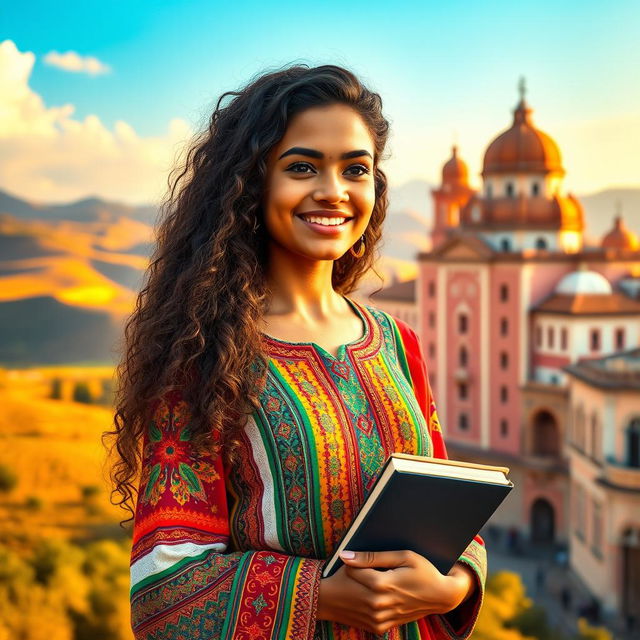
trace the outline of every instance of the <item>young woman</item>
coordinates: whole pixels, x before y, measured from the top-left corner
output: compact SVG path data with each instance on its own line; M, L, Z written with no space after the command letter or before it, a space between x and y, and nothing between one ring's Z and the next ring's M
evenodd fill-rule
M407 551L355 553L335 575L321 580L322 567L363 502L387 456L394 451L446 457L418 336L405 322L349 296L372 263L387 208L386 179L379 166L389 131L379 98L346 69L329 65L313 68L294 66L259 77L239 92L227 92L219 100L207 130L194 142L170 190L147 278L125 332L126 352L119 368L120 383L114 432L119 459L113 473L120 502L134 517L131 581L132 626L137 639L258 638L271 639L468 638L483 600L486 560L483 540L477 536L446 577L421 556ZM416 508L429 509L427 495Z

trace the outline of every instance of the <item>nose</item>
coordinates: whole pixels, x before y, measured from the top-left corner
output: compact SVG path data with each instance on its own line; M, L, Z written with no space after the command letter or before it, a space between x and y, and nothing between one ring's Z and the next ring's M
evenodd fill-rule
M349 200L349 194L347 186L341 176L334 172L326 172L322 179L318 182L312 198L316 201L325 201L331 203L345 202Z

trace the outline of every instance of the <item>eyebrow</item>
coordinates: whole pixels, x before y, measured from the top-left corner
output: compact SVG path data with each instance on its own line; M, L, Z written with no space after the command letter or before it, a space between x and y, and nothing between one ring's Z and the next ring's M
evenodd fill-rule
M301 147L292 147L279 156L278 160L290 155L303 155L320 159L324 158L324 154L318 150ZM346 152L340 155L340 159L347 159L364 156L367 156L373 159L371 155L367 150L362 149Z

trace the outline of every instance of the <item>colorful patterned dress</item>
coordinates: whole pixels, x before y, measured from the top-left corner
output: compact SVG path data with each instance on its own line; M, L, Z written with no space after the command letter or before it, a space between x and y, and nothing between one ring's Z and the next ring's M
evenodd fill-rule
M287 342L262 334L269 359L268 375L259 410L253 412L241 441L239 463L230 469L214 451L195 455L190 447L189 410L179 391L168 393L156 406L144 438L142 474L135 515L131 564L131 622L137 640L264 639L320 640L413 639L461 639L469 637L482 604L486 574L486 554L483 540L477 535L459 560L472 568L478 588L468 600L447 614L431 616L394 628L381 637L338 623L315 620L321 569L362 504L388 454L395 452L447 457L430 390L425 363L417 335L406 323L379 309L345 298L363 322L363 337L339 348L336 358L314 343ZM430 508L427 495L419 508Z

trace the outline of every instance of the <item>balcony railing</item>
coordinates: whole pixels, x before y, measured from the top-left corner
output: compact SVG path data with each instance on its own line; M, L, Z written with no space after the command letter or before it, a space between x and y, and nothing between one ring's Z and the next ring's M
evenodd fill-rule
M603 479L609 484L622 488L640 491L640 468L627 466L608 459L603 466Z

